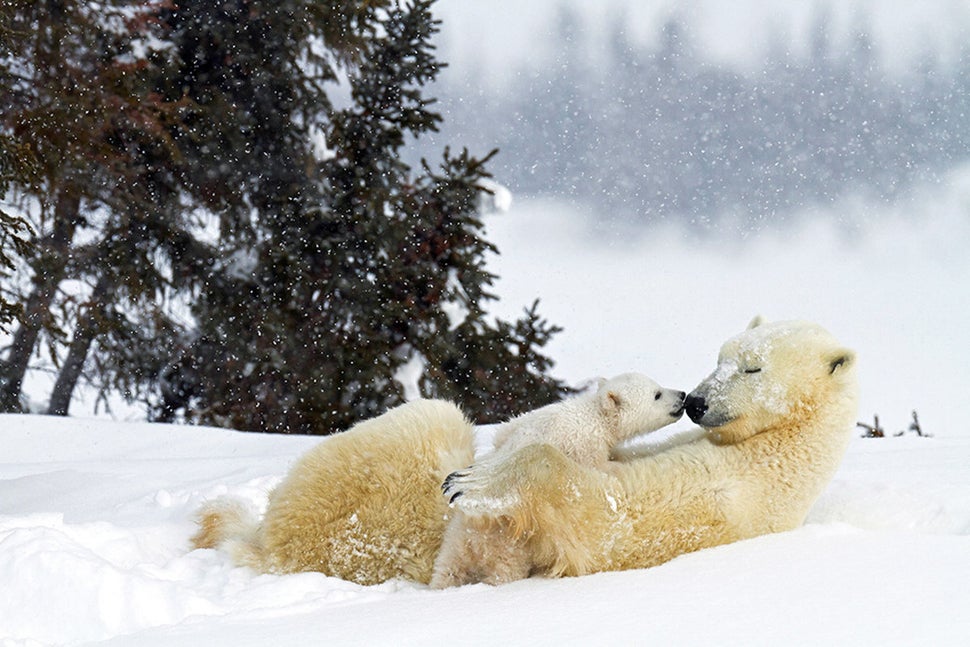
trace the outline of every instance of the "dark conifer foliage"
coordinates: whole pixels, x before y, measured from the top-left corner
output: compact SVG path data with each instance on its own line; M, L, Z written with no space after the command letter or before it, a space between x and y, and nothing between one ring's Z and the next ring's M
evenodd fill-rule
M30 241L28 235L30 231L29 224L20 216L12 215L0 210L0 278L7 277L16 268L18 260L28 254L30 247ZM8 300L4 291L0 290L0 332L6 332L8 327L21 312L22 308L14 299ZM0 141L0 174L7 174L12 165L11 156L7 152L14 146L6 141ZM6 191L5 185L0 184L0 193Z
M196 421L258 431L330 433L417 395L455 398L477 421L495 420L557 399L569 390L547 374L552 365L540 349L557 330L531 310L518 322L492 321L485 310L493 277L486 270L481 218L487 162L464 152L414 170L399 160L404 143L436 128L440 120L424 90L440 69L429 40L436 29L430 2L262 0L92 3L75 0L20 4L4 26L14 30L0 74L2 179L40 213L30 242L21 220L4 214L0 272L33 242L28 275L3 285L20 289L0 313L7 321L17 306L24 312L0 365L0 407L19 410L23 377L45 338L57 375L47 412L65 415L79 380L91 378L104 398L112 392L146 403L155 419ZM34 160L35 174L28 182L26 160Z
M19 215L8 213L0 209L0 279L7 277L17 266L17 262L28 254L30 246L29 234L31 230L27 221ZM6 130L0 130L0 200L6 196L11 184L28 185L30 180L31 156L26 146L16 140ZM7 56L14 48L13 43L23 37L10 29L16 7L13 3L0 4L0 56ZM6 332L10 323L20 314L21 308L14 298L9 301L6 293L0 285L0 332Z
M491 420L560 398L565 387L546 375L551 362L538 352L555 329L539 323L533 313L516 324L490 323L483 309L493 277L484 269L484 254L493 248L481 237L480 209L485 160L446 152L442 161L416 174L399 159L405 141L435 128L439 118L422 92L439 71L429 42L434 30L429 1L400 6L396 3L365 3L358 12L344 12L357 38L339 40L343 60L349 61L346 83L350 96L345 107L333 108L318 82L337 77L324 58L308 77L302 56L290 55L273 58L285 68L272 73L273 88L258 84L241 91L261 98L243 103L254 112L230 117L253 124L247 143L255 155L238 159L235 169L253 167L246 175L255 217L247 236L226 240L234 249L209 279L194 307L198 327L180 359L165 372L157 418L181 417L244 429L280 432L331 433L404 401L407 385L426 396L451 396L479 421ZM291 31L247 24L272 17L252 9L237 17L235 36L206 37L204 41L230 48L241 65L250 53L232 48L230 39L251 31L261 33L261 50L280 51L292 43ZM225 102L253 79L246 73L238 83L203 83L214 103ZM315 20L300 3L283 3L279 11L296 22ZM404 365L425 367L419 378L403 378ZM311 138L321 132L327 148L314 154ZM472 359L476 371L444 370ZM192 82L204 77L189 66L181 72ZM204 38L182 31L181 37L194 44ZM448 314L452 309L463 311L461 322ZM208 29L215 23L203 19L197 26ZM186 26L173 14L171 24Z
M2 365L3 408L17 410L23 376L45 330L58 372L48 412L66 414L76 384L87 369L102 389L151 403L157 419L180 418L264 431L328 433L403 401L406 386L415 394L453 396L481 421L554 400L567 390L546 374L551 363L538 350L555 330L532 313L517 323L488 322L483 308L492 276L485 271L480 216L484 160L446 153L438 169L415 173L398 159L406 138L420 136L440 120L422 90L438 71L429 40L435 29L428 2L236 2L124 3L26 3L11 25L25 35L3 69L3 181L38 199L42 217L30 265L33 277L19 299L26 312ZM8 171L23 160L13 145L28 132L40 180L32 185ZM479 356L475 373L440 370L439 363L455 365L466 348ZM4 216L4 237L21 253L20 221ZM350 98L336 109L327 93L349 88ZM60 293L65 279L81 280L89 289ZM406 380L397 373L405 365L426 367ZM449 319L449 308L464 310L461 320Z
M50 413L65 413L93 340L115 322L125 321L118 304L134 315L142 306L155 310L160 291L177 260L164 252L180 244L173 239L180 213L172 208L177 202L177 153L167 128L178 106L167 103L147 84L153 70L135 54L147 31L140 6L131 3L62 1L18 3L8 24L11 37L0 75L3 134L27 148L16 159L33 161L33 182L11 182L26 204L37 212L32 250L27 261L30 278L17 283L23 313L0 368L0 410L15 411L21 407L21 386L30 361L46 333L51 356L59 373ZM70 352L63 367L59 347L70 339ZM60 291L66 279L75 285L69 293Z

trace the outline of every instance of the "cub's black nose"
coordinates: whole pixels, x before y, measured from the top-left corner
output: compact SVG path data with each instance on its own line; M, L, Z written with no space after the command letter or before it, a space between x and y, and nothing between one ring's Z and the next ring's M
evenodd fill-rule
M695 423L699 423L707 411L708 407L704 398L702 397L691 394L686 397L686 411L689 418Z
M687 393L680 391L676 393L677 401L677 405L675 409L671 412L671 415L679 417L685 412L686 403L685 401Z

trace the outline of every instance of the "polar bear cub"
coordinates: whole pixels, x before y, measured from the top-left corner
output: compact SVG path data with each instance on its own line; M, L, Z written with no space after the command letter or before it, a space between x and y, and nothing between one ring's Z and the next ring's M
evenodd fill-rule
M678 420L684 412L686 393L664 388L643 374L626 373L600 382L597 389L523 414L500 425L496 432L493 451L483 462L499 461L528 445L550 444L580 465L606 469L612 449L623 441L661 428ZM477 524L472 516L456 510L445 532L430 584L432 588L443 588L476 581L485 581L495 584L527 577L532 562L526 541L515 538L515 528ZM452 500L462 493L458 492L451 496ZM498 542L496 533L504 535ZM442 486L447 488L451 477Z
M502 424L497 429L494 443L496 455L508 455L527 445L541 443L552 445L578 463L594 467L601 467L609 460L612 449L621 442L642 434L657 430L676 421L683 414L686 394L681 391L663 388L647 376L636 373L626 373L610 379L601 379L596 390L525 413Z

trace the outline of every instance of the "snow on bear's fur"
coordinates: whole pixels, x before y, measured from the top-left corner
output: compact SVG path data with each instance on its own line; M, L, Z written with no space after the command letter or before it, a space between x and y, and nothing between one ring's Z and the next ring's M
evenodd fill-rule
M451 512L441 495L441 483L448 474L472 462L474 455L473 428L453 403L421 399L398 407L324 440L301 457L278 486L271 492L267 509L261 522L243 501L226 497L205 504L198 514L199 530L191 541L196 548L221 548L229 552L235 562L262 572L285 573L316 571L366 585L399 578L427 583Z
M528 444L500 460L462 469L473 460L472 428L452 404L424 401L411 402L321 443L299 462L273 494L262 524L225 501L209 504L202 512L195 547L226 546L240 562L268 572L314 570L366 584L402 577L427 584L450 516L448 499L461 491L454 504L487 534L495 532L496 551L509 539L527 542L531 574L555 576L648 567L683 553L798 526L840 463L856 419L855 357L817 324L786 322L756 326L724 343L716 370L689 395L689 416L708 431L705 438L649 456L628 456L601 469L580 464L548 444ZM443 494L439 488L446 475L460 469ZM477 579L489 580L490 573L477 573Z
M679 419L683 412L685 393L664 388L646 376L635 372L600 381L597 389L523 414L498 426L495 436L495 451L487 457L489 462L501 461L523 447L538 443L549 444L580 465L603 469L609 461L611 450L620 442L661 428ZM505 526L478 528L474 519L459 513L450 520L435 566L431 586L438 589L471 581L503 582L528 577L532 564L526 542L517 540Z
M854 355L818 325L796 322L755 325L723 345L716 370L687 397L688 416L707 430L707 438L653 455L611 463L608 471L584 468L547 445L527 446L503 462L465 471L450 480L447 494L462 493L454 502L467 515L479 515L482 528L508 525L529 541L533 573L556 576L645 567L660 564L680 554L798 526L839 465L857 417L857 393Z

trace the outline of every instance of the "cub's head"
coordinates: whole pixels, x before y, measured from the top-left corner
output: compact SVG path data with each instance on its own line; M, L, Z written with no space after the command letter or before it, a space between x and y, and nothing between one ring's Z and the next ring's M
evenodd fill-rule
M683 414L686 394L682 391L664 388L648 377L637 373L627 373L601 382L596 397L602 412L610 419L616 421L616 440L620 441L637 435L659 429L678 420Z
M798 321L763 323L757 318L746 331L728 340L721 349L716 370L688 395L686 405L688 415L692 421L709 430L711 439L722 444L733 444L770 429L793 426L801 419L807 420L832 407L855 403L855 354L840 345L827 331L815 324Z

